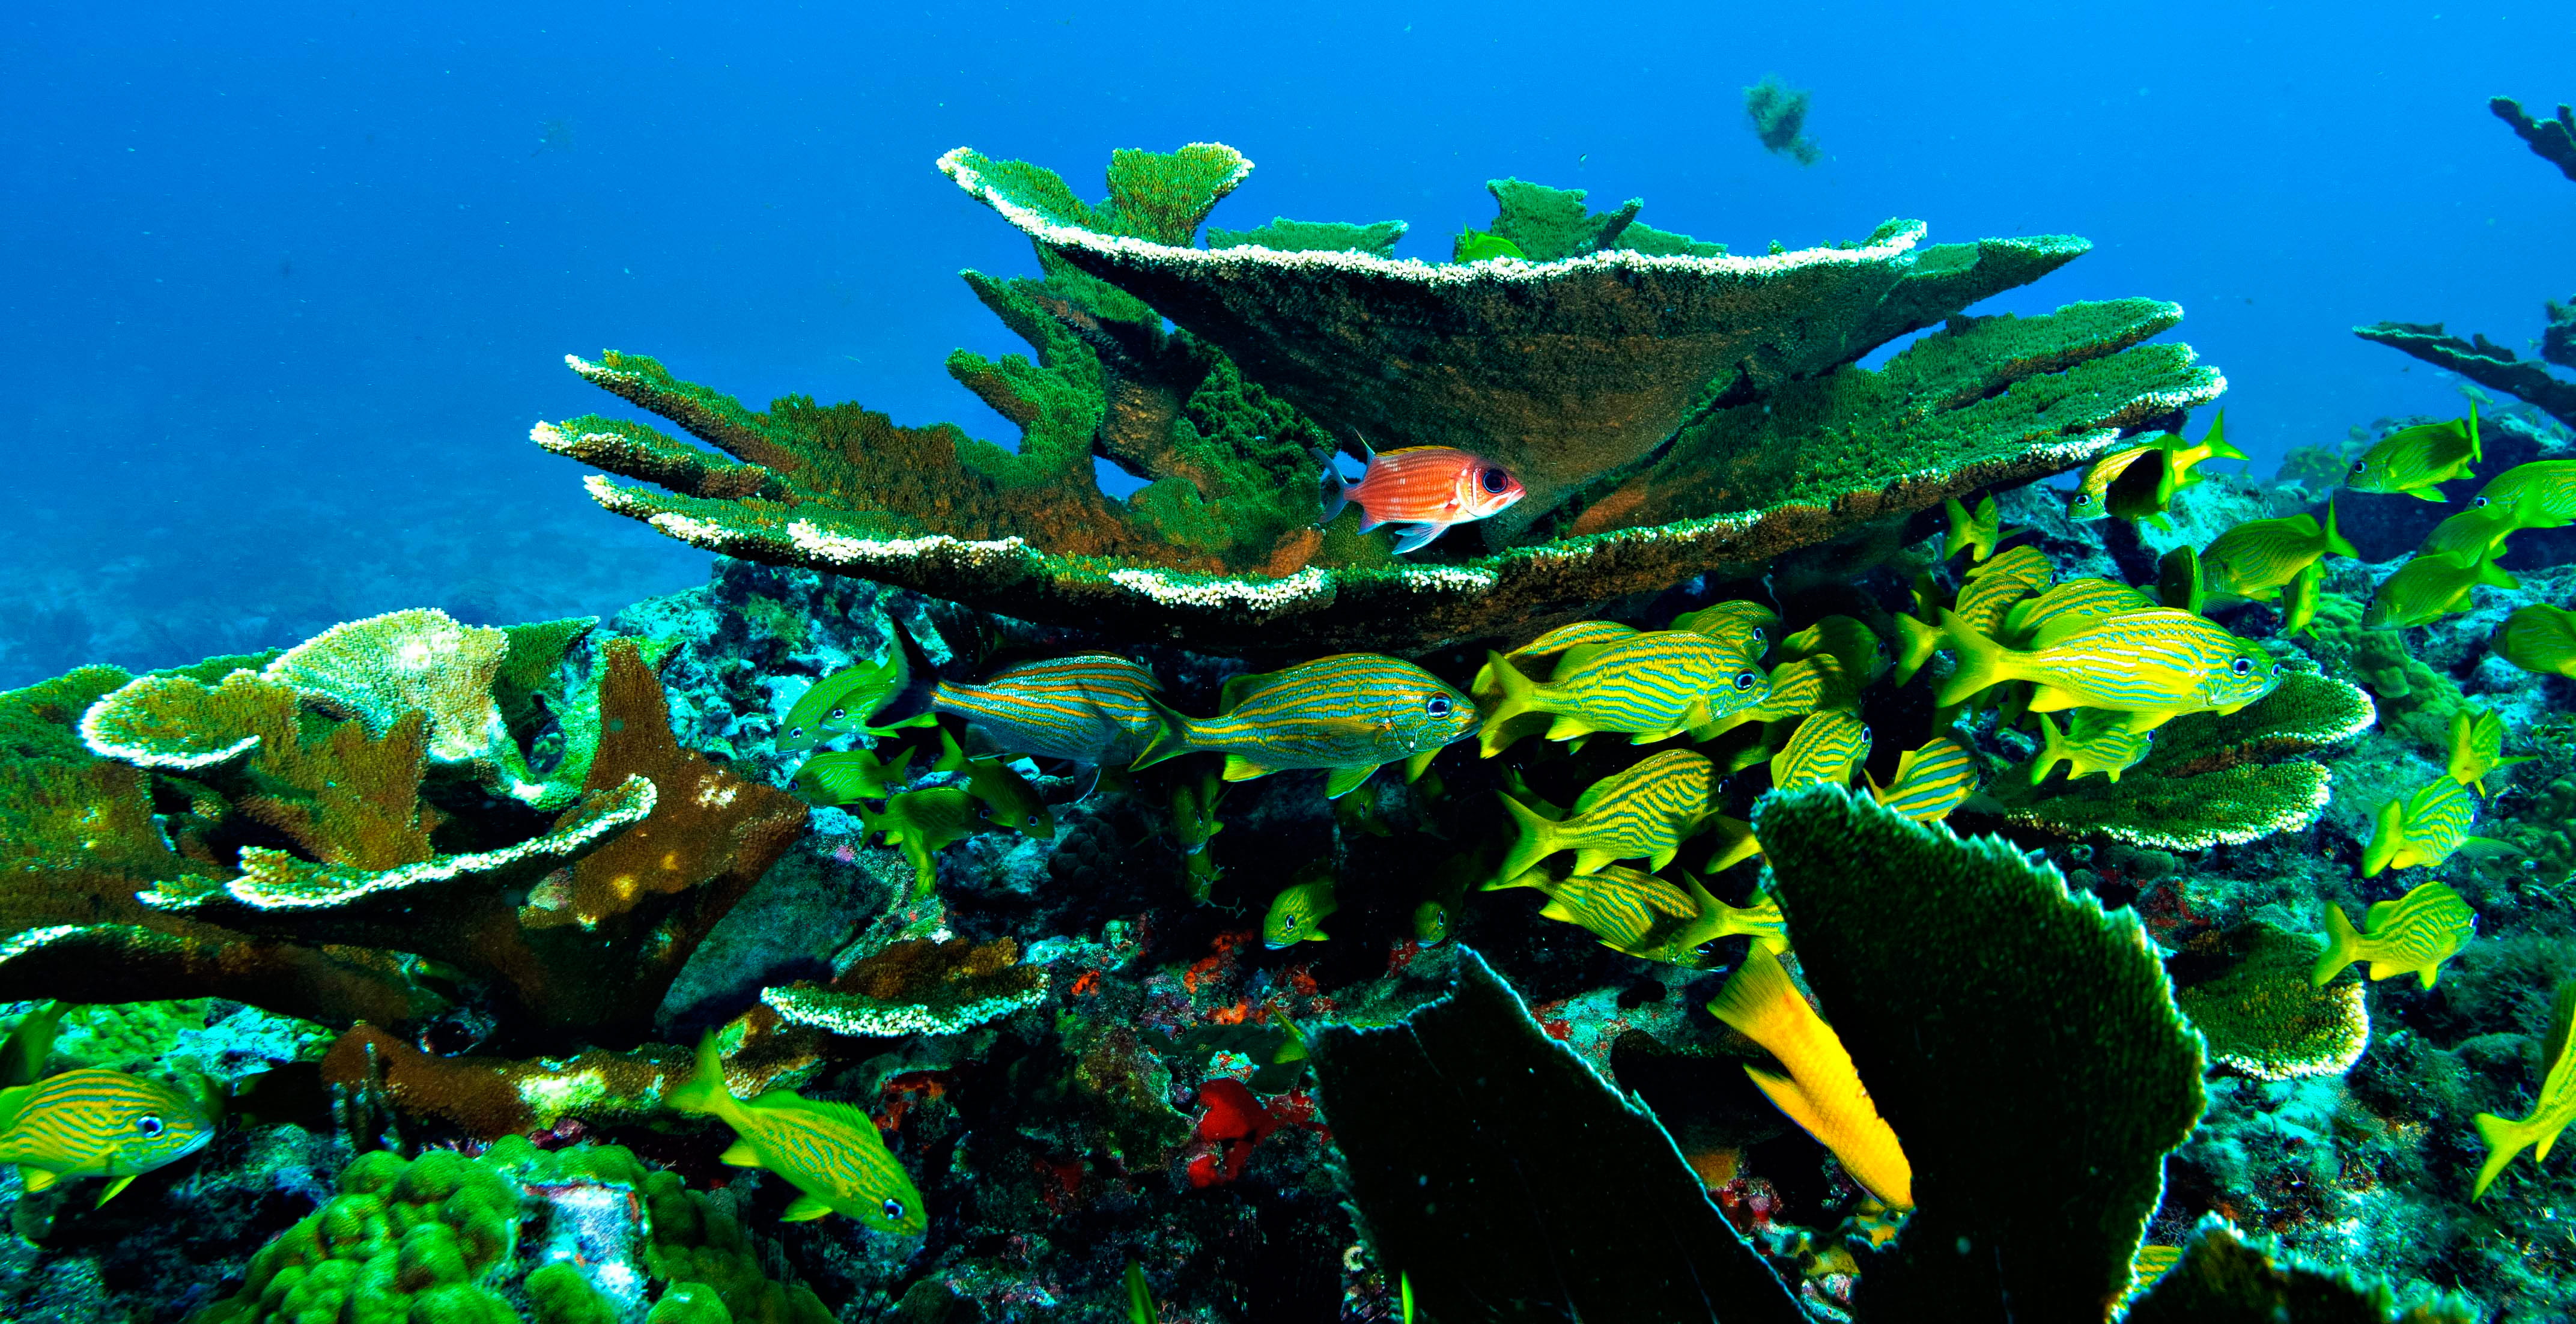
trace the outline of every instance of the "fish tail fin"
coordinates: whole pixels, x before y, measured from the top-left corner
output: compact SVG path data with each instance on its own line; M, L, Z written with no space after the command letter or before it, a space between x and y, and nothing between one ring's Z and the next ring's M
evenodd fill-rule
M1971 546L1975 530L1973 518L1967 506L1956 496L1944 499L1949 526L1948 535L1944 547L1944 558L1954 557Z
M2377 814L2374 836L2364 849L2363 878L2374 877L2385 870L2395 858L2404 843L2404 812L2400 801L2391 798Z
M1192 752L1189 730L1190 719L1167 706L1159 700L1148 697L1147 701L1157 722L1148 736L1143 747L1131 765L1131 770L1142 770L1155 764Z
M2519 582L2515 576L2503 570L2496 562L2503 552L2501 543L2491 544L2483 556L2478 561L2476 578L2479 583L2506 589L2519 589Z
M2359 958L2359 934L2340 905L2328 904L2325 918L2327 947L2311 970L2311 987L2323 987L2345 968Z
M2479 1200L2514 1157L2538 1138L2535 1127L2490 1113L2479 1113L2474 1118L2474 1123L2488 1151L2475 1180L2472 1199Z
M887 662L893 668L896 684L890 697L866 720L887 727L931 713L934 709L940 680L935 666L903 623L890 617L887 625L892 636Z
M670 1107L686 1113L726 1118L735 1102L726 1084L715 1033L711 1030L703 1032L696 1049L694 1074L672 1091L667 1100Z
M63 1016L74 1004L61 1001L52 1001L42 1005L23 1019L4 1045L0 1045L0 1087L31 1085L41 1079Z
M1508 794L1497 792L1498 796L1520 832L1497 871L1497 878L1515 879L1528 871L1541 860L1561 848L1558 841L1559 825L1532 810Z
M2359 553L2353 544L2339 531L2335 497L2330 496L2323 531L2325 553L2358 559Z
M1512 719L1536 710L1536 685L1511 662L1495 651L1488 649L1485 675L1495 683L1498 694L1493 707L1483 718L1480 743L1482 756L1491 757L1500 752L1507 742L1502 730Z
M2073 757L2066 744L2067 734L2045 712L2036 714L2044 731L2044 743L2042 751L2032 767L2030 777L2032 785L2037 786L2045 780L2049 772L2060 762L2068 763L2072 774Z
M1321 480L1322 513L1318 524L1328 524L1339 515L1348 503L1348 484L1339 471L1336 455L1325 452L1316 452L1322 465Z
M1937 652L1943 637L1941 630L1913 616L1900 614L1894 618L1899 640L1898 654L1894 670L1894 680L1900 686L1909 682L1911 678Z
M2475 400L2472 400L2467 422L2467 432L2469 444L2469 458L2471 462L2483 462L2482 446L2479 421Z
M1936 694L1935 702L1938 707L1950 707L2012 677L2006 666L2005 649L1958 617L1955 612L1945 609L1941 613L1941 626L1956 655L1957 668Z

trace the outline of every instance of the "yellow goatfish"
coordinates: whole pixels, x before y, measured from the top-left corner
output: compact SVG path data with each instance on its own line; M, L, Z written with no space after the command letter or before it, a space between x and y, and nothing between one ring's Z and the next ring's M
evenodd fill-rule
M91 1068L62 1073L31 1084L0 1089L0 1164L16 1164L27 1191L45 1191L65 1179L96 1176L109 1178L96 1203L102 1206L139 1176L185 1157L209 1143L215 1130L193 1100L165 1083L110 1070Z
M849 1104L808 1100L789 1090L775 1088L745 1102L730 1092L712 1031L698 1042L696 1073L669 1095L669 1105L680 1112L712 1116L736 1131L737 1140L720 1158L727 1165L764 1168L779 1175L802 1192L781 1214L783 1221L807 1221L838 1212L876 1230L901 1235L920 1234L927 1224L921 1195L902 1166L886 1148L874 1120L864 1111Z
M2476 1178L2472 1199L2479 1200L2516 1154L2528 1146L2535 1149L2535 1161L2544 1160L2558 1135L2576 1116L2576 1064L2567 1051L2571 1029L2576 1023L2576 979L2561 985L2543 1044L2542 1083L2530 1115L2517 1121L2486 1113L2477 1114L2473 1121L2489 1151Z
M2356 931L2340 906L2329 904L2326 909L2326 950L2312 969L2312 986L2322 987L2352 962L2369 960L2369 977L2375 981L2411 971L2418 975L2422 988L2434 987L2440 965L2458 952L2475 933L2476 913L2452 888L2438 882L2427 882L2392 900L2375 903L2366 911L2363 930Z
M1893 1130L1878 1113L1845 1048L1792 983L1777 957L1758 942L1707 1010L1776 1057L1789 1073L1782 1075L1747 1065L1748 1075L1775 1105L1837 1156L1850 1176L1884 1204L1899 1209L1913 1208L1910 1165Z

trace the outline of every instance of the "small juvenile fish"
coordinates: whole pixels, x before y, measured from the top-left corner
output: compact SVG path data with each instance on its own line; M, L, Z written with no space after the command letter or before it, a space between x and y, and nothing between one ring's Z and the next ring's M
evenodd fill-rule
M2133 611L2152 610L2163 605L2155 596L2135 587L2103 578L2080 578L2053 586L2035 596L2013 603L2004 614L1996 639L2016 648L2031 648L2097 624L2103 619ZM1921 627L1936 644L1941 635L1936 626Z
M1802 719L1783 750L1770 761L1775 790L1783 790L1818 782L1847 787L1860 764L1866 760L1872 744L1871 730L1854 710L1847 708L1823 709Z
M2511 508L2514 528L2542 529L2562 527L2576 521L2576 460L2532 461L2511 467L2490 480L2472 501L2473 508Z
M839 735L854 733L884 735L894 728L872 728L866 720L888 704L904 686L906 667L899 647L890 647L884 659L848 667L822 678L804 692L781 721L773 748L781 754L804 751Z
M952 736L941 730L942 754L932 770L945 773L962 773L967 779L964 789L982 806L988 825L1040 839L1052 839L1056 830L1051 811L1032 783L1006 766L1001 758L990 756L968 757Z
M1982 562L1993 556L2002 542L2024 531L2019 528L2003 529L1996 497L1990 494L1982 498L1973 513L1955 496L1944 501L1950 527L1944 553L1945 560L1966 550L1972 563Z
M880 762L873 751L865 749L818 753L806 759L792 779L794 787L812 803L844 806L860 799L884 799L907 781L906 771L914 750L906 748L891 762Z
M2419 885L2400 897L2369 906L2362 930L2357 931L2339 905L2326 906L2326 950L2312 968L2311 983L2320 988L2356 961L2369 961L2369 978L2375 981L2406 973L2416 973L2423 988L2434 987L2441 964L2458 953L2475 934L2475 911L2452 889L2437 881Z
M1330 937L1322 929L1322 921L1338 910L1334 881L1329 876L1292 884L1276 895L1265 916L1263 930L1264 945L1272 950L1286 949L1302 941L1326 941Z
M2230 714L2272 692L2287 669L2255 645L2190 612L2166 609L2120 615L2038 651L2007 650L1945 611L1943 622L1960 662L1935 699L1945 708L2006 680L2028 680L2039 686L2028 707L2031 712L2052 712L2080 706L2124 711L2130 731L2146 731L2184 713L2209 710Z
M783 1221L809 1221L837 1212L878 1231L899 1235L915 1235L926 1229L926 1212L920 1194L904 1168L887 1149L875 1123L865 1111L847 1104L804 1099L789 1089L774 1089L747 1101L736 1099L728 1087L713 1031L698 1041L695 1075L670 1093L669 1105L680 1112L713 1117L735 1131L737 1139L719 1159L729 1166L765 1168L801 1191L780 1216Z
M1483 711L1480 748L1490 758L1512 742L1508 724L1525 712L1547 713L1555 717L1544 738L1561 742L1597 732L1627 733L1634 743L1651 743L1757 705L1769 693L1769 681L1753 656L1705 634L1684 630L1635 634L1615 641L1580 645L1564 655L1549 682L1532 682L1503 656L1489 652L1486 669L1500 681L1500 693Z
M2517 1121L2486 1113L2478 1113L2473 1121L2488 1152L2477 1176L2472 1199L2478 1201L2513 1158L2527 1147L2536 1147L2535 1161L2544 1157L2555 1140L2576 1116L2576 1056L2568 1052L2572 1028L2576 1028L2576 979L2561 985L2543 1043L2542 1081L2530 1114Z
M2328 554L2357 558L2359 552L2337 530L2335 505L2331 499L2323 526L2311 515L2248 521L2223 532L2199 553L2205 591L2259 601L2270 601L2299 571Z
M2466 419L2404 428L2372 446L2353 467L2345 485L2352 490L2373 493L2404 493L2437 503L2447 500L2436 488L2438 484L2473 476L2469 466L2482 459L2477 416L2474 405Z
M1593 784L1576 801L1563 821L1549 819L1507 793L1497 792L1520 833L1496 874L1505 879L1518 877L1547 856L1569 849L1577 851L1575 873L1591 873L1616 860L1645 858L1655 870L1671 862L1681 842L1700 828L1708 815L1717 772L1708 757L1686 750L1667 750Z
M2493 550L2480 557L2460 552L2414 556L2380 584L2362 619L2364 628L2395 629L2423 625L2472 608L2474 587L2480 584L2509 589L2520 587L2515 577L2497 567Z
M1241 675L1225 682L1221 715L1192 719L1155 704L1161 723L1135 764L1138 770L1193 751L1225 754L1224 780L1247 780L1290 769L1327 769L1326 797L1336 799L1365 782L1381 765L1404 760L1417 772L1444 746L1476 732L1479 722L1473 703L1419 667L1396 658L1354 652L1314 660L1277 673Z
M897 847L916 868L913 898L926 898L935 890L936 868L933 858L936 852L983 829L985 818L981 806L963 787L943 786L899 793L889 798L883 811L870 811L863 802L852 806L865 830L881 833L887 845Z
M1764 1048L1788 1070L1786 1076L1747 1064L1747 1075L1782 1112L1835 1154L1853 1180L1891 1209L1912 1208L1911 1165L1891 1127L1877 1111L1845 1047L1798 990L1775 955L1757 943L1708 1009L1712 1015Z
M2039 715L2045 735L2044 749L2031 768L2031 785L2040 785L2059 762L2068 764L2068 781L2100 773L2116 784L2123 772L2139 763L2152 749L2153 731L2131 732L2119 714L2099 709L2078 709L2070 713L2068 726L2063 730L2045 713Z
M1974 793L1978 783L1978 766L1975 757L1963 744L1949 737L1936 737L1919 747L1901 754L1893 780L1883 788L1872 782L1872 793L1879 804L1900 815L1921 822L1941 821Z
M1428 899L1417 905L1412 917L1412 927L1416 942L1423 947L1434 946L1445 940L1449 933L1451 918L1449 907L1438 899Z
M1324 456L1322 524L1331 522L1346 505L1356 503L1361 511L1360 533L1390 524L1403 526L1392 552L1400 556L1426 545L1454 524L1486 519L1512 506L1526 494L1522 484L1500 466L1464 451L1439 446L1407 447L1379 454L1362 445L1367 454L1364 474L1355 484L1343 479L1334 456Z
M2502 717L2495 712L2474 708L2465 708L2454 713L2449 728L2447 774L2456 781L2473 787L2482 795L2487 794L2483 777L2499 769L2534 760L2537 756L2506 757L2502 755L2505 726Z
M2311 563L2294 576L2287 587L2281 607L2282 618L2277 632L2284 637L2292 637L2304 632L2313 636L2313 626L2321 599L2325 565L2321 559Z
M2374 877L2389 868L2405 869L2422 865L2441 865L2467 841L2476 816L2476 801L2462 783L2447 776L2437 778L2403 802L2392 798L2379 811L2374 837L2364 852L2363 877Z
M1872 682L1887 669L1889 661L1884 642L1866 623L1846 615L1830 615L1781 639L1772 654L1780 662L1798 661L1825 655L1837 659L1845 673L1858 677L1862 686Z
M2490 642L2494 651L2514 665L2529 672L2576 678L2576 613L2538 602L2516 610L2498 627Z
M95 1203L102 1206L140 1176L190 1155L212 1140L214 1128L193 1100L167 1084L111 1070L84 1068L0 1090L0 1164L15 1164L27 1192L44 1191L67 1179L98 1176L110 1179Z

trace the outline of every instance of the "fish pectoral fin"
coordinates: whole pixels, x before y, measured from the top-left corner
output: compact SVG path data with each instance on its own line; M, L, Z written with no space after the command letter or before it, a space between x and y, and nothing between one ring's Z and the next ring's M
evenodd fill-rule
M2446 504L2448 500L2435 486L2405 489L2407 495L2411 495L2423 500L2439 504Z
M1225 781L1239 781L1253 779L1273 774L1276 769L1241 755L1229 754L1225 760L1222 776Z
M1363 785L1382 765L1366 764L1352 767L1336 767L1329 770L1326 782L1326 799L1338 799Z
M99 1195L94 1208L103 1207L108 1201L127 1188L135 1179L134 1173L110 1181Z
M55 1172L22 1163L19 1167L20 1177L25 1190L32 1192L40 1192L51 1188L59 1183L61 1177Z
M1419 549L1436 539L1450 526L1445 523L1429 522L1412 525L1402 534L1390 550L1392 555L1403 555Z
M810 1221L819 1219L833 1212L828 1204L820 1198L809 1193L800 1194L780 1215L782 1221L789 1222Z
M1621 857L1607 848L1585 847L1578 851L1575 869L1576 874L1592 874Z
M1440 751L1438 747L1416 753L1404 761L1405 780L1408 784L1418 781Z
M745 1140L737 1139L721 1155L719 1161L725 1165L750 1168L758 1168L763 1166L762 1161Z

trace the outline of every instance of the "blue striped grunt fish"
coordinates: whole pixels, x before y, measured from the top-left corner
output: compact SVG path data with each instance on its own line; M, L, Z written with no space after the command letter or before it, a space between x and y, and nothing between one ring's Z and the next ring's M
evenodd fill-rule
M1784 748L1769 761L1775 790L1783 790L1818 782L1847 787L1860 764L1867 758L1872 742L1871 730L1851 708L1822 709L1802 719Z
M802 1192L781 1215L784 1221L808 1221L833 1213L845 1215L874 1230L900 1235L921 1234L927 1222L922 1198L906 1171L887 1149L875 1122L866 1112L849 1104L808 1100L787 1089L773 1089L747 1101L737 1099L728 1087L713 1031L698 1041L695 1075L670 1093L669 1105L680 1112L714 1117L735 1131L737 1139L720 1158L725 1165L771 1170Z
M2526 671L2576 678L2576 614L2542 602L2516 609L2497 629L2491 639L2491 648L2505 660Z
M2129 585L2093 576L2068 581L2010 605L1993 637L2013 648L2039 647L2092 626L2109 617L2134 611L2153 610L2164 604L2152 594ZM1938 628L1926 626L1925 630L1937 641Z
M2373 877L2388 869L2441 865L2463 845L2480 839L2469 836L2476 817L2477 802L2464 785L2447 775L2437 778L2402 802L2392 797L2379 811L2374 836L2364 851L2363 877Z
M1325 769L1327 798L1337 798L1364 783L1379 766L1403 760L1416 775L1441 748L1475 732L1479 722L1472 702L1411 662L1376 654L1352 653L1324 657L1276 673L1236 676L1223 686L1223 712L1211 718L1189 718L1155 703L1160 724L1135 763L1140 769L1190 752L1224 753L1224 779L1237 782L1289 769Z
M44 1191L67 1179L96 1176L109 1178L96 1203L102 1206L139 1176L189 1156L212 1140L214 1128L193 1100L167 1084L117 1071L87 1067L0 1090L0 1164L15 1164L27 1191Z
M1979 767L1973 753L1959 741L1943 735L1901 755L1893 779L1883 788L1872 781L1871 789L1878 803L1896 813L1922 823L1940 821L1964 802L1977 790Z
M1566 653L1548 682L1532 682L1503 656L1488 652L1487 670L1500 680L1500 694L1483 708L1480 744L1486 758L1498 753L1513 739L1507 725L1526 712L1553 715L1544 738L1561 742L1597 732L1627 733L1634 743L1649 743L1759 705L1769 691L1769 680L1750 653L1694 630L1638 633L1612 642L1584 644Z
M2483 459L2475 403L2466 419L2404 428L2375 444L2356 462L2346 480L2347 488L2365 493L2404 493L2437 503L2447 500L2437 489L2438 484L2473 476L2469 465Z
M1616 860L1644 858L1656 870L1671 862L1681 842L1697 831L1708 817L1716 780L1715 767L1707 757L1687 750L1667 750L1593 784L1575 802L1564 820L1551 820L1506 792L1497 793L1521 833L1496 873L1500 879L1517 879L1546 857L1568 849L1577 851L1575 873L1591 873Z
M889 715L948 714L963 718L1000 750L1085 764L1116 766L1133 762L1159 725L1154 710L1161 687L1149 669L1125 657L1090 652L1008 666L980 685L943 681L908 633L895 629L907 674L902 693L883 710Z
M2204 710L2232 713L2272 692L2287 669L2255 645L2196 614L2171 608L2116 616L2043 650L2007 650L1945 611L1943 624L1959 657L1959 666L1935 698L1945 708L2004 681L2027 680L2039 686L2029 705L2030 711L2047 712L2088 706L2126 712L2128 729L2142 732L2182 714Z
M1713 637L1747 646L1747 651L1758 651L1763 640L1779 621L1778 613L1767 605L1751 600L1729 600L1675 616L1667 628L1678 630L1693 630Z
M2142 461L2151 463L2150 471L2142 471L2142 477L2150 477L2163 488L2165 500L2170 498L2170 476L2164 458L2155 446L2142 444L2122 448L2102 456L2086 468L2069 500L2069 517L2077 521L2089 521L2112 516L2111 488Z
M1051 839L1056 831L1051 812L1032 783L1009 768L1001 758L992 755L969 757L944 728L940 733L943 754L933 766L935 772L963 774L967 779L963 787L983 808L986 821L996 829L1016 831L1040 839Z
M1995 554L2001 543L2026 530L2003 528L1996 498L1989 494L1982 498L1973 513L1956 497L1947 498L1944 505L1950 526L1943 554L1945 560L1966 551L1972 563L1984 562Z
M1760 1090L1795 1123L1832 1151L1854 1181L1891 1208L1912 1208L1911 1167L1895 1133L1876 1108L1847 1050L1794 984L1776 955L1756 944L1708 1008L1712 1015L1765 1049L1788 1071L1785 1075L1749 1065L1744 1068Z
M2506 730L2502 717L2496 712L2470 707L2456 711L2449 726L2446 773L2454 780L2473 787L2482 795L2487 794L2483 777L2501 768L2532 761L2539 756L2506 757L2501 753Z
M1334 881L1329 875L1292 883L1276 895L1266 913L1263 925L1264 945L1273 950L1287 949L1305 941L1328 941L1329 935L1322 930L1322 921L1339 910Z
M2480 1113L2472 1119L2488 1151L2475 1180L2472 1200L2479 1200L2512 1159L2527 1147L2535 1148L2535 1161L2545 1158L2554 1141L2576 1116L2576 1056L2568 1052L2571 1030L2576 1028L2576 979L2560 985L2543 1043L2542 1082L2530 1113L2520 1120L2510 1120L2494 1114Z
M2199 554L2205 592L2269 602L2302 569L2326 555L2358 557L2357 549L2338 532L2335 502L2330 498L2324 524L2307 514L2242 522L2213 539Z
M2357 931L2339 905L2327 904L2325 921L2327 949L2312 967L2311 985L2322 987L2348 966L2358 961L2369 961L2369 978L2375 981L2406 973L2416 973L2423 988L2434 987L2441 964L2458 953L2475 934L2476 914L2455 890L2439 882L2426 882L2395 899L2372 904L2366 912L2363 929ZM2456 792L2458 783L2444 781Z
M2380 584L2363 616L2362 625L2372 629L2399 629L2428 624L2443 617L2472 609L2474 587L2481 584L2507 589L2519 588L2518 580L2495 564L2500 549L2492 548L2482 556L2463 552L2415 555Z
M906 747L890 762L880 762L873 751L865 749L818 753L808 758L791 779L795 789L813 803L836 806L846 805L860 799L885 799L907 781L907 768L914 751Z
M2079 709L2071 711L2067 726L2062 729L2045 713L2038 715L2044 730L2044 746L2030 770L2031 785L2040 785L2060 761L2068 765L2067 777L2069 782L2100 773L2116 784L2122 773L2144 759L2151 749L2154 731L2131 731L2121 714L2104 709Z
M2511 467L2490 480L2471 501L2475 508L2503 507L2512 509L2514 529L2542 529L2563 527L2576 521L2576 460L2532 461Z
M1826 708L1856 705L1863 685L1834 654L1824 653L1786 663L1771 669L1769 694L1757 705L1691 729L1691 739L1704 743L1740 725L1788 721Z
M1550 630L1529 643L1502 654L1504 662L1521 667L1524 675L1534 677L1546 669L1523 664L1544 663L1582 645L1615 642L1643 633L1635 627L1608 621L1585 620ZM1480 701L1498 697L1502 691L1497 665L1490 660L1479 669L1470 686L1470 694Z

